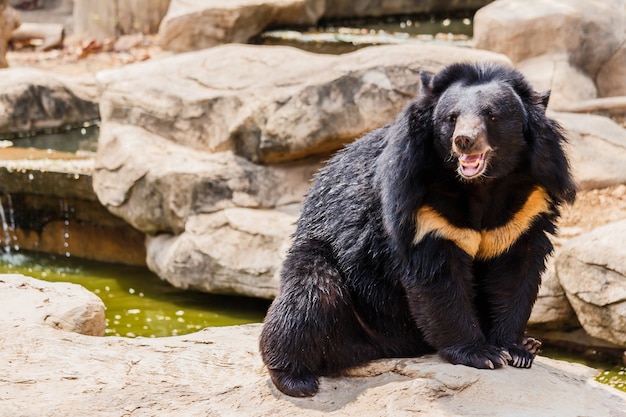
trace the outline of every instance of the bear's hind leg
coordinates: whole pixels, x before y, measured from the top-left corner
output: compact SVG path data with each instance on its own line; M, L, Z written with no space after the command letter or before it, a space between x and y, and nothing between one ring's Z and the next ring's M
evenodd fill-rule
M272 380L279 390L288 395L297 397L312 396L318 391L318 376L336 374L347 368L366 361L375 356L375 349L358 333L362 331L355 317L349 292L331 251L322 242L308 241L293 246L283 266L281 273L281 290L267 314L260 342L262 357L270 373Z

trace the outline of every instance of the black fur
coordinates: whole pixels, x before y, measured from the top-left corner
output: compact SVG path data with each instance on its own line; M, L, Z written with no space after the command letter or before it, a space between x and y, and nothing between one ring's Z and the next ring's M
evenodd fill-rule
M372 132L340 151L319 174L304 203L294 240L282 270L280 292L268 312L260 341L262 356L275 385L290 396L313 396L318 390L318 376L339 374L342 370L382 357L410 357L436 351L449 362L481 368L497 368L507 364L529 368L538 346L527 347L523 335L538 290L546 256L553 250L546 233L554 233L560 204L573 201L575 190L562 147L565 140L558 125L544 115L548 96L535 93L519 72L510 68L481 64L453 64L432 77L422 74L423 87L419 96L390 124ZM518 215L523 217L525 203L536 189L545 191L546 198L537 200L548 208L531 216L527 229L497 255L484 255L462 246L475 242L482 231L498 232ZM476 128L483 139L468 136L459 146L489 146L482 173L470 178L472 169L461 172L458 152L453 151L461 120ZM450 230L468 232L471 239L458 241L433 231L417 239L417 222L426 206L451 225Z

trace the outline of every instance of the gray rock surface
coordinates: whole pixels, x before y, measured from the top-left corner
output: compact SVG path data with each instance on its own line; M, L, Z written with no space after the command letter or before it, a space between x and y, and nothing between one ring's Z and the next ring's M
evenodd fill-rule
M176 287L196 289L212 293L237 294L271 299L277 294L279 283L278 273L290 244L289 236L295 231L295 222L298 217L275 210L266 210L239 208L229 208L210 214L203 214L190 217L186 224L185 231L179 235L161 234L147 239L147 263L149 268Z
M550 90L551 92L549 103L549 108L554 109L561 109L565 108L573 103L595 99L598 95L598 91L592 78L577 67L573 66L566 54L546 54L530 58L516 64L516 68L522 72L537 91L543 91Z
M93 90L79 80L61 76L52 72L29 68L22 68L16 67L7 69L1 71L0 82L0 132L26 132L58 127L100 118L98 100Z
M169 8L159 28L159 43L164 49L180 52L198 50L226 43L245 43L268 27L313 25L321 18L332 18L439 13L451 13L462 11L475 10L490 2L490 0L447 0L434 2L430 1L398 0L385 1L377 0L262 0L172 0Z
M591 189L626 183L626 133L625 129L610 119L602 116L561 112L552 115L564 128L569 141L567 148L568 156L573 169L574 178L579 189Z
M324 0L275 0L271 1L249 0L172 0L167 13L163 19L159 28L159 43L164 49L180 52L198 50L226 43L245 43L270 25L307 25L314 24L321 16L324 10Z
M17 274L0 274L0 309L4 318L11 318L3 322L4 326L9 322L16 326L27 325L44 325L56 329L93 336L103 336L106 328L104 303L99 297L79 285L61 282L55 283L43 281ZM59 337L63 337L63 333L59 333Z
M620 221L596 229L571 240L564 245L556 261L556 269L559 280L582 326L589 335L622 346L626 346L626 221Z
M612 96L623 95L626 90L626 78L624 74L626 30L626 0L501 0L487 5L476 13L474 21L474 39L476 47L505 54L533 80L540 79L542 84L553 81L549 88L554 90L558 99L554 104L564 104L563 99L589 99L592 91L590 84L594 83L600 96ZM551 74L550 80L546 79L546 74ZM540 65L537 60L545 60Z
M108 122L102 127L93 179L93 186L102 204L136 228L148 234L167 233L180 234L185 230L188 219L193 215L214 213L227 208L238 207L261 209L280 208L300 202L309 186L310 178L320 165L316 160L305 160L284 164L266 166L254 164L229 152L210 153L197 151L174 143L136 126L126 126Z
M547 263L547 267L542 277L542 282L535 305L533 307L528 323L529 326L538 326L544 329L561 329L565 328L576 327L577 323L576 316L558 279L555 268L555 257L550 257Z
M9 6L7 0L2 0L0 3L0 69L8 67L8 63L6 59L6 55L8 47L8 44L14 30L20 26L21 22L17 13L13 8Z
M371 47L352 53L338 56L314 54L287 47L226 45L206 50L138 64L100 73L97 78L102 90L101 109L103 124L110 122L141 126L146 130L193 149L210 152L230 150L254 162L274 163L332 151L366 132L389 122L420 91L419 71L435 72L447 64L457 61L492 61L507 64L509 60L501 55L477 50L424 44Z
M531 369L506 368L490 371L450 365L433 356L419 358L382 360L352 371L349 376L322 379L319 394L313 398L297 399L284 396L273 387L263 365L257 347L261 325L209 328L191 335L148 339L144 338L96 337L60 331L42 324L37 315L25 313L28 309L37 310L36 305L24 304L17 315L3 301L0 305L0 328L3 338L0 348L0 368L8 370L0 381L3 414L14 416L47 416L52 417L73 415L122 416L285 416L397 416L421 414L436 417L459 416L537 417L552 416L622 416L626 407L626 394L594 381L595 370L584 366L538 357ZM86 291L75 287L68 288L66 295ZM21 291L40 293L36 286ZM49 299L59 309L55 295ZM0 285L0 297L4 299L4 287Z

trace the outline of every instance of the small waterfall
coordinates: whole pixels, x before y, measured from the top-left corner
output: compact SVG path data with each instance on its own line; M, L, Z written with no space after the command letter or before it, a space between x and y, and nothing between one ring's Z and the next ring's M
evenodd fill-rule
M14 250L19 251L19 246L13 242L17 240L15 233L15 228L16 230L14 211L11 196L7 195L6 197L7 209L5 209L0 197L0 218L2 230L2 251L5 253L10 253Z

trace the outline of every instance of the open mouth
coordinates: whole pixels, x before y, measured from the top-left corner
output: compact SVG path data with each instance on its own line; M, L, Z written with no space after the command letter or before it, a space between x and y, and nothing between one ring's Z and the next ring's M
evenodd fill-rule
M486 168L487 164L487 152L476 154L460 154L458 158L458 171L461 176L467 179L471 179L479 176L483 174Z

